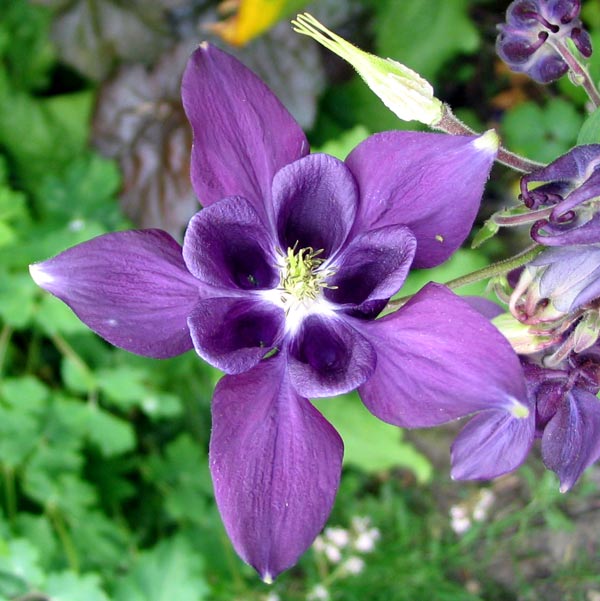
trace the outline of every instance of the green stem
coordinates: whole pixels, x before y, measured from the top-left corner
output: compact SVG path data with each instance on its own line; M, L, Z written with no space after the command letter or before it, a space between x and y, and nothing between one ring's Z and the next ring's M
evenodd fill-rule
M2 329L0 333L0 380L2 375L7 349L13 330L8 324L5 324Z
M85 374L88 381L93 382L93 371L81 357L61 335L57 333L54 333L49 336L56 347L63 356L69 359ZM92 404L96 404L96 387L88 384L88 401Z
M449 289L454 289L491 278L497 276L503 275L529 262L543 250L542 246L538 244L534 244L510 258L499 261L486 267L444 283ZM412 297L408 296L397 299L391 300L387 305L384 311L389 312L398 309Z
M534 244L515 255L507 259L501 260L486 267L461 277L456 278L444 284L451 289L458 288L473 283L488 279L496 276L503 275L529 262L543 250L542 246L538 244Z
M517 171L525 173L529 173L545 166L544 164L529 160L508 150L501 146L498 151L496 160L501 163ZM455 116L448 105L444 105L444 112L440 121L433 127L452 135L480 135L476 131L469 127Z
M6 512L10 523L13 525L17 514L17 505L15 485L14 472L11 467L4 465L3 468L5 495Z
M66 555L69 567L73 572L78 573L80 568L78 554L64 521L58 509L49 507L48 512L55 529L58 535Z
M581 85L588 95L595 108L600 107L600 93L593 82L587 69L571 51L567 45L557 39L551 43L568 65L574 77L570 80L576 85Z

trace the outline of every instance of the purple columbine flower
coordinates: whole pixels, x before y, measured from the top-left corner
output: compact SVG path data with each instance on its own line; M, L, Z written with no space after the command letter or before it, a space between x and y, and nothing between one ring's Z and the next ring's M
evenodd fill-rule
M569 67L557 49L557 45L563 45L566 38L570 38L583 56L587 58L593 53L589 34L583 28L579 16L581 5L580 0L516 0L509 5L506 15L506 23L498 26L500 32L496 44L496 49L499 56L513 71L525 73L539 83L549 83L560 78L568 71Z
M524 461L535 439L541 439L542 458L546 467L556 473L560 481L560 491L565 492L573 487L587 467L600 458L600 403L596 395L600 390L600 355L597 349L591 349L582 354L573 354L558 367L554 369L545 368L532 358L523 358L522 362L528 390L530 411L529 416L521 420L509 420L506 415L494 415L493 411L481 412L468 423L455 442L452 449L453 477L460 479L486 479L495 473L494 461L503 461L506 453L520 459L519 464ZM475 454L484 456L481 461Z
M534 224L531 234L535 241L546 246L559 246L600 243L600 216L597 205L597 199L600 194L600 144L577 146L545 167L524 176L521 180L521 197L526 206L534 211L539 211L545 216ZM530 190L531 183L542 184Z
M512 416L526 392L518 360L506 340L487 321L442 285L429 284L396 313L374 319L403 283L410 266L431 267L445 261L462 242L471 228L497 147L495 135L457 137L409 132L388 132L372 136L358 146L344 162L323 154L311 154L304 133L265 85L236 59L209 45L203 45L191 57L182 82L183 103L193 130L192 183L205 208L190 221L182 248L165 232L152 230L111 233L83 243L31 268L35 282L67 303L84 322L112 344L149 357L170 357L194 348L210 364L226 372L214 394L210 462L217 503L229 535L238 553L268 581L294 564L322 528L331 510L340 476L343 448L339 435L307 399L346 393L358 387L365 405L379 418L400 426L431 426L490 407Z
M578 324L566 330L567 341L586 342L582 352L565 342L537 353L520 357L527 386L528 399L524 405L519 405L514 413L523 412L522 419L516 419L507 413L492 408L478 413L465 426L451 446L452 478L463 480L488 479L498 476L499 467L509 459L513 470L524 462L536 438L541 439L542 458L546 467L556 473L560 481L560 491L565 492L574 486L585 469L600 458L600 403L596 395L600 392L600 346L596 343L597 335L589 324L584 324L585 316ZM597 312L594 316L596 326L599 321ZM561 353L563 347L568 347L567 352ZM496 317L502 309L495 309ZM485 314L490 315L489 306ZM556 360L560 354L562 359Z

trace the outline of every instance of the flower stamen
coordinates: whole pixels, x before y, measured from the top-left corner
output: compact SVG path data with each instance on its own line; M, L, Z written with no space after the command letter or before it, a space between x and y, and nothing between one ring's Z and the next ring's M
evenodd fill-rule
M297 251L297 242L292 248L288 248L284 261L284 265L281 271L280 290L286 294L300 301L317 299L323 288L336 288L327 284L327 279L336 273L330 268L323 268L324 259L319 256L325 251L321 249L315 250L310 246Z

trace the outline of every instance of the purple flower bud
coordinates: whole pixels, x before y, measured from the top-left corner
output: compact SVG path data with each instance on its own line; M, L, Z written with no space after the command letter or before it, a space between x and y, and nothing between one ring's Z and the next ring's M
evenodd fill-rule
M591 56L592 48L589 35L583 28L579 18L580 0L514 0L507 9L505 24L499 25L499 33L496 44L496 49L499 56L513 71L525 73L539 83L549 83L561 77L567 72L569 67L556 48L556 44L570 38L584 58Z
M600 243L600 217L597 212L596 200L600 193L600 144L577 146L545 167L524 176L521 181L521 198L527 207L534 210L546 207L555 207L547 218L536 221L531 230L532 238L539 243L548 246L582 245ZM531 183L543 183L538 187L530 189Z
M536 436L542 440L542 457L545 465L560 477L560 492L566 492L575 484L585 469L600 457L600 404L596 396L600 388L600 355L596 346L586 353L578 354L573 353L558 369L548 369L525 360L523 366L529 393L535 402L536 410Z

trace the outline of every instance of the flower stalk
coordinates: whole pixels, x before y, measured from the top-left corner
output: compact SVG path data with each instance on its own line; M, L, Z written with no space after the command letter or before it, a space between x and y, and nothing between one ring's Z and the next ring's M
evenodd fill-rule
M588 70L584 64L580 61L570 49L568 44L558 39L551 41L551 44L565 61L569 67L570 71L570 79L576 85L583 87L595 108L600 107L600 94L590 75Z
M512 257L502 260L463 276L448 281L444 285L451 289L455 289L484 280L503 275L526 264L534 258L544 249L540 244L534 244ZM413 295L390 300L384 310L387 313L396 310L405 304Z
M496 161L517 171L524 173L528 173L544 167L543 163L536 162L508 150L501 145L498 150ZM444 103L444 111L440 121L431 128L439 130L452 135L478 135L475 131L455 116L450 107Z

